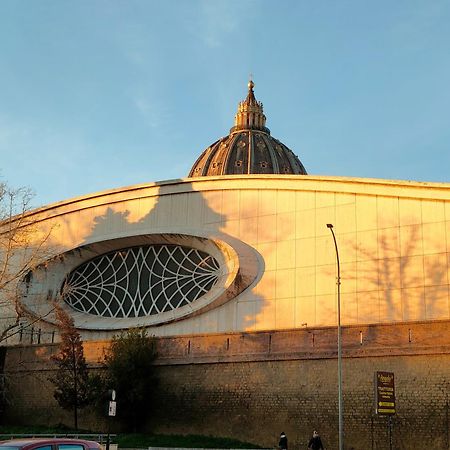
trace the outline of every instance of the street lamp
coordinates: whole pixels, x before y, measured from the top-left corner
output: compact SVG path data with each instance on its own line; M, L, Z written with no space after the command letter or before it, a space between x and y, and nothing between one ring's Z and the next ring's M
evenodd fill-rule
M326 224L327 228L329 228L332 234L334 242L336 254L337 266L337 304L338 334L337 342L338 348L338 407L339 429L339 450L343 450L343 412L342 389L342 360L341 327L340 302L340 264L338 248L336 239L335 234L333 228L333 224Z

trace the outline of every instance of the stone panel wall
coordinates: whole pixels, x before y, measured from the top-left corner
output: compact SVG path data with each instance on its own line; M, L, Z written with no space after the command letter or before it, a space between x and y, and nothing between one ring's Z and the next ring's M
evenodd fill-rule
M193 433L232 437L256 443L268 448L276 444L280 432L285 430L294 449L306 448L306 442L313 429L319 429L328 450L337 449L337 385L336 328L296 330L279 332L223 334L159 339L156 371L159 381L157 399L152 407L153 417L148 429L163 433ZM450 322L436 322L365 327L344 327L343 332L344 353L343 377L345 448L382 450L389 449L388 420L374 415L373 392L374 371L394 371L396 379L397 413L393 420L392 433L394 449L449 449ZM5 369L9 382L11 403L5 417L10 423L42 424L73 423L71 415L60 410L52 396L52 387L48 381L51 371L48 359L57 346L8 347ZM86 355L92 367L97 368L106 346L106 342L85 342ZM106 427L90 410L80 415L80 427L101 431Z

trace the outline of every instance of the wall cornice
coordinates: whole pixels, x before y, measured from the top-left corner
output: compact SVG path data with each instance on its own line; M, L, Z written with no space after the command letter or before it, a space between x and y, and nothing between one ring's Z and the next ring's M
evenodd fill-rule
M161 366L200 364L298 360L320 360L337 358L337 327L325 327L323 328L307 328L277 331L211 334L164 337L156 337L158 356L154 364ZM343 359L360 358L437 355L450 355L450 321L434 321L376 325L342 326ZM14 346L8 348L5 366L5 373L50 370L50 356L57 351L57 344ZM86 359L91 367L99 367L111 341L86 341L84 345Z
M216 176L178 179L128 186L90 194L66 200L30 211L29 216L36 216L36 220L39 221L90 208L148 197L155 197L193 192L202 192L224 190L236 190L265 189L328 192L367 195L377 195L394 197L450 201L450 183L443 183L344 177L301 175L250 175L240 176Z

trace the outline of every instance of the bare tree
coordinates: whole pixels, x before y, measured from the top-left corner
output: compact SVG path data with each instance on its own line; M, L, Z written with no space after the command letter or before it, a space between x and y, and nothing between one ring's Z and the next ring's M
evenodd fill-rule
M33 268L45 259L51 255L46 244L51 231L42 233L37 226L38 217L34 214L30 214L33 192L27 188L12 188L5 183L0 183L0 316L3 322L0 326L0 343L18 332L21 326L21 320L26 316L26 312L21 303L21 296L18 286L21 280L25 280L31 276ZM41 318L33 318L28 325L30 326Z

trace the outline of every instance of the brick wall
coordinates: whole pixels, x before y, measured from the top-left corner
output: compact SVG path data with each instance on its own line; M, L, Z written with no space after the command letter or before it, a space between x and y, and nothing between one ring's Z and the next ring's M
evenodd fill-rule
M313 429L319 429L328 450L337 449L337 385L336 328L279 332L226 334L159 339L157 367L159 386L149 430L166 433L191 433L233 437L269 447L276 445L280 431L286 431L293 449L306 448L306 442ZM449 449L450 337L450 322L436 322L365 327L344 327L343 332L344 357L343 367L344 427L346 449L389 449L388 421L373 414L373 377L376 370L395 372L397 411L392 423L394 449ZM71 415L60 410L53 399L49 376L48 357L56 346L30 346L8 348L6 367L13 402L8 409L6 418L12 422L51 424L60 423L71 424ZM102 356L106 342L85 343L87 358L95 367ZM102 430L104 426L90 411L81 414L80 426Z
M268 447L274 446L281 431L286 432L294 448L306 448L306 442L313 429L318 429L322 435L328 449L337 449L337 369L336 360L320 360L224 363L218 364L167 366L159 368L160 386L153 427L160 432L196 433L238 437ZM343 367L344 427L346 438L346 448L365 449L388 449L387 420L373 415L373 373L378 370L392 371L396 374L397 414L393 421L394 448L406 449L425 448L448 449L448 427L449 357L442 355L430 356L382 357L345 359Z
M54 425L63 424L71 427L74 423L73 414L60 408L53 397L54 387L49 380L53 373L52 369L53 365L50 361L50 356L59 349L57 345L47 344L49 345L37 345L8 347L5 368L5 372L7 396L7 402L4 421L11 424L36 425ZM106 424L95 412L85 408L79 415L78 419L79 429L92 429L96 431L106 431ZM91 349L99 347L97 343L91 346L87 345L89 349L86 354L95 354ZM96 355L94 361L99 360Z

